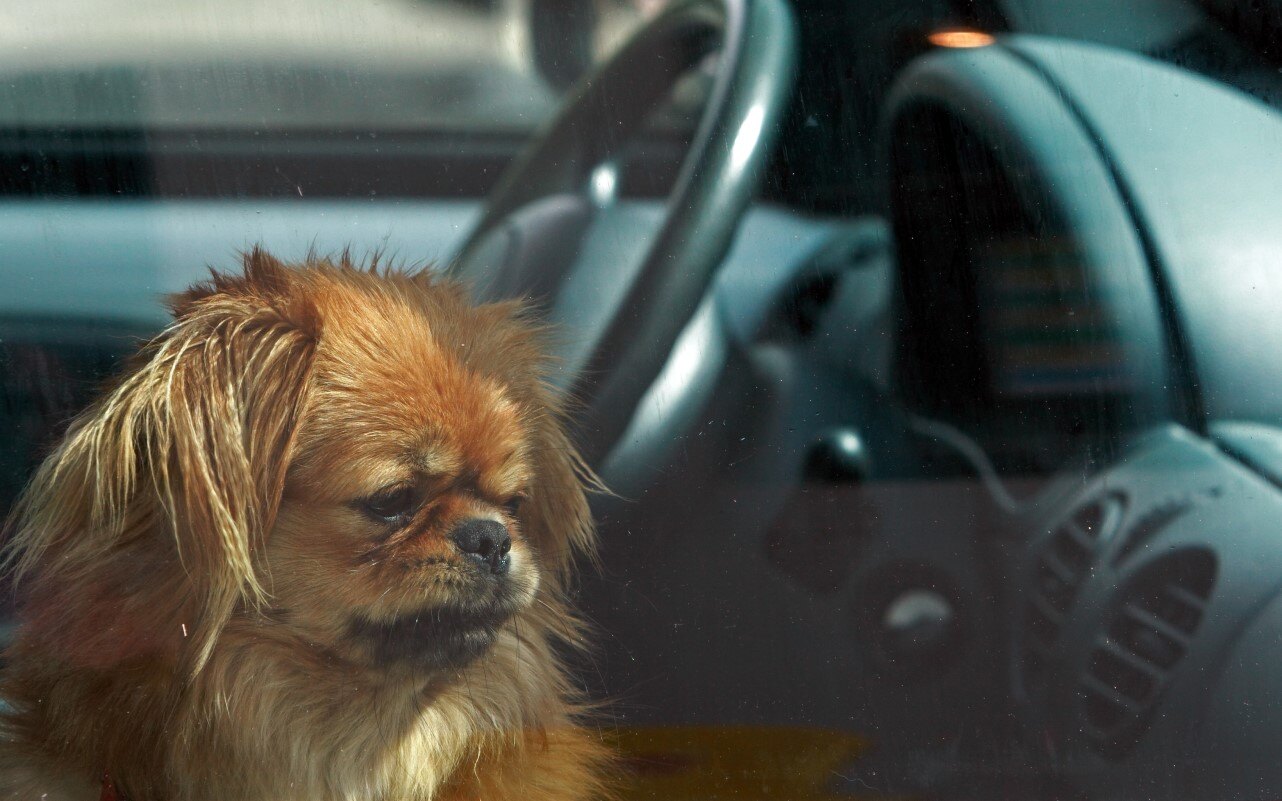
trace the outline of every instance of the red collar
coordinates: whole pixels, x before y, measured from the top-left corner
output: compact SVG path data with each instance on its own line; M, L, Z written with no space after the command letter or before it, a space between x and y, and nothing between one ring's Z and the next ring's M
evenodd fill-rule
M100 801L128 801L118 791L115 786L108 773L104 772L102 779Z

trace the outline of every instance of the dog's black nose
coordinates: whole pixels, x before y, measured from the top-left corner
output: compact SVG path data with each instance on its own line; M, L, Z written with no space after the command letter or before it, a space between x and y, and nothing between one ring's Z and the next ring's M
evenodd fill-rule
M501 575L507 572L510 562L511 538L505 526L497 521L486 519L470 519L458 524L450 534L450 538L462 553L476 560L488 569L493 575Z

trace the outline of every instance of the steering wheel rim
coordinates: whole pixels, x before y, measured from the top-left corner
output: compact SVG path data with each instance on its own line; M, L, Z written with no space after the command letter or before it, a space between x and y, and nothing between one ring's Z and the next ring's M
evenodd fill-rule
M560 382L580 407L575 434L582 456L590 466L599 465L624 433L644 395L665 364L680 333L692 319L757 187L791 94L797 55L793 20L785 0L688 0L674 4L642 28L607 62L580 81L562 107L507 170L488 199L482 216L449 272L469 284L479 301L564 292L566 276L556 275L555 286L538 287L541 277L526 267L548 262L549 252L571 250L582 242L593 215L586 201L591 174L631 139L678 78L712 52L720 53L709 97L665 206L662 221L619 308L597 336L588 356ZM522 211L567 193L570 199L521 220ZM499 272L507 277L496 285Z

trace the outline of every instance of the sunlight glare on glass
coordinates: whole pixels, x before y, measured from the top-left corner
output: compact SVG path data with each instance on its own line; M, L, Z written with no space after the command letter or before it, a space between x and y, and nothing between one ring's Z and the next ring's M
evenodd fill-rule
M988 46L994 44L995 38L992 34L977 30L965 28L947 28L930 33L926 38L930 43L938 47L953 48L975 48Z
M764 117L764 107L758 102L750 108L739 129L732 144L730 165L732 170L736 172L741 170L754 150L761 134Z
M592 171L590 179L592 198L598 206L608 205L614 200L617 188L617 169L613 163L606 163L598 166Z

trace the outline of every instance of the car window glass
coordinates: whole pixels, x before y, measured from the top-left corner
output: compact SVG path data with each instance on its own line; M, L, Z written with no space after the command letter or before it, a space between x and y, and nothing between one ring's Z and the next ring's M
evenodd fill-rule
M506 443L503 425L550 426L564 416L567 438L510 448L559 482L549 493L482 483L479 468L458 471L442 491L477 520L435 538L448 555L409 560L405 573L462 558L494 586L518 562L561 571L525 585L541 626L571 603L582 612L549 623L550 634L489 617L440 639L486 655L487 637L502 636L512 660L464 685L444 672L413 703L447 696L464 710L437 731L502 728L447 768L459 781L506 782L510 764L490 758L516 741L532 759L562 752L559 736L581 707L589 750L601 745L618 754L619 799L1031 799L1038 801L1256 801L1282 797L1282 707L1272 666L1282 661L1282 0L777 0L795 28L796 73L720 82L765 59L770 44L791 41L788 24L727 56L693 33L653 58L688 57L679 70L636 72L554 148L530 151L580 82L672 7L720 20L714 0L0 0L0 519L82 410L130 369L140 348L166 332L173 295L261 245L287 261L378 262L380 271L447 271L465 264L483 277L459 296L525 303L521 324L553 355L509 386L508 372L535 364L503 310L487 306L483 325L464 337L453 322L327 355L336 365L371 355L411 360L360 387L379 405L423 411L399 392L436 352L423 343L439 336L483 398L429 406L449 413L495 404L459 460ZM267 642L299 649L280 662L301 673L351 667L320 631L358 640L375 659L285 710L313 713L325 735L377 721L367 742L313 760L328 777L388 743L412 742L361 692L467 604L402 613L396 584L384 594L339 594L342 579L391 565L389 549L416 540L407 527L292 552L263 585L229 606L247 653ZM95 599L29 642L38 649L76 630L102 646L48 691L83 681L99 714L98 682L195 687L173 664L149 662L153 640L189 647L188 617L148 628L135 643L118 624L126 613L169 613L168 584L149 580L148 552L99 582L90 568L67 583ZM352 471L376 484L292 513L292 531L314 534L332 520L434 525L437 487L366 461ZM589 464L568 456L606 417L587 392L529 411L568 386L594 388L593 380L644 395L609 450ZM371 605L307 634L286 629L311 612L279 601L321 556L343 554L325 599ZM772 80L788 83L776 126L756 102L735 125L705 113ZM586 486L601 550L571 566L558 535L586 539L578 509L553 490ZM0 646L36 584L0 578ZM163 551L175 584L219 574L198 561L203 552ZM680 293L704 276L669 254L693 251L716 267L688 310ZM503 717L484 706L497 697L524 701L551 691L558 703ZM235 694L210 693L202 724L236 717ZM89 797L124 798L93 753ZM228 446L247 463L258 441L209 435L195 446ZM159 727L137 742L181 749L190 732ZM134 710L70 733L128 732ZM519 197L472 250L496 197ZM269 309L255 342L271 342L288 304ZM319 460L290 462L280 498ZM358 446L386 419L361 411ZM119 539L102 548L104 561L146 540ZM642 108L627 124L597 124L613 111ZM726 0L734 15L776 0ZM759 142L775 142L758 166L743 168ZM48 739L48 754L72 750L73 735ZM503 788L536 799L524 773ZM566 663L567 679L528 668Z

